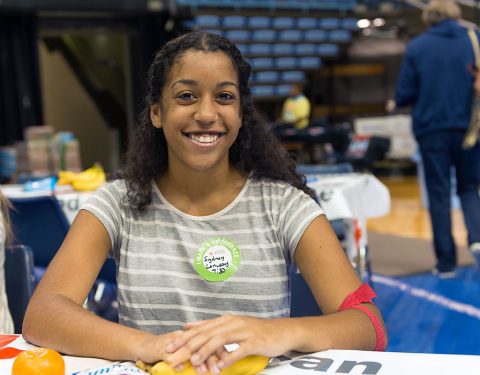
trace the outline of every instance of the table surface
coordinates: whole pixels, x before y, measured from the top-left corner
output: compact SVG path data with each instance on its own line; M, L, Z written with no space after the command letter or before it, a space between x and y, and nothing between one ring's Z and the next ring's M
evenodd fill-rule
M429 374L442 375L477 375L480 367L480 356L407 353L362 351L348 350L329 350L316 353L282 357L282 360L274 358L269 365L261 374L266 375L294 375L309 374L313 372L335 374L335 373L356 374L363 373L385 375L425 375ZM69 356L64 356L66 367L66 374L76 374L80 371L90 369L94 370L102 367L111 366L114 362L93 358L88 358ZM0 348L0 359L3 349L8 347L24 350L33 348L34 346L25 342L22 337L16 337L14 341ZM10 374L14 358L0 360L0 374ZM13 335L0 335L0 340L4 338L13 337ZM93 371L81 373L89 374L100 373Z
M353 218L364 220L367 218L381 216L387 214L390 210L390 195L387 187L373 175L366 173L344 173L340 174L333 174L319 175L311 174L307 175L307 184L315 191L320 202L327 216L330 220L337 219L349 219Z

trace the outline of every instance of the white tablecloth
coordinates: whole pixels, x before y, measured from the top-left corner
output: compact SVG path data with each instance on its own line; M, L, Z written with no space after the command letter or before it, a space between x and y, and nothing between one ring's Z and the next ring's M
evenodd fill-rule
M388 189L374 176L370 174L356 173L348 173L346 174L308 175L308 186L314 189L327 216L330 220L337 219L351 219L355 218L363 221L367 218L381 216L387 214L390 209L390 195Z
M374 175L361 173L349 173L345 174L308 175L308 186L315 190L320 203L329 220L340 219L345 219L346 231L346 239L344 245L346 252L362 279L368 279L368 274L366 269L367 259L367 243L368 245L366 222L367 218L381 216L387 214L390 209L390 195L388 189Z
M480 356L427 354L338 350L328 350L321 352L297 356L290 356L294 358L281 357L284 359L273 359L269 367L260 373L264 375L283 375L336 374L340 373L347 374L410 375L426 375L430 374L441 375L478 375L480 366ZM85 358L69 356L64 356L66 367L66 374L74 374L81 370L92 369L108 366L112 362L95 358ZM14 358L10 359L0 359L0 374L10 374ZM21 349L34 348L20 337L6 346ZM106 373L92 371L88 374Z
M55 195L63 210L69 222L72 223L79 209L92 193L90 192L77 192L66 189L60 187L55 191ZM53 193L48 191L32 192L24 192L22 185L2 185L0 188L5 196L12 198L25 198L52 194Z

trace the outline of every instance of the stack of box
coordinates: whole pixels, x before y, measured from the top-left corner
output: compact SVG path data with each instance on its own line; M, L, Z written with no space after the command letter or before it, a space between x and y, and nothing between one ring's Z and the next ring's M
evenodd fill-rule
M411 159L416 149L416 142L413 136L411 126L411 115L395 115L379 117L368 117L355 119L354 124L355 134L360 135L365 135L386 137L390 139L390 148L386 156L390 159Z
M66 132L54 133L52 126L32 126L25 129L25 142L16 142L16 163L17 175L27 175L33 177L39 177L57 174L59 170L69 170L77 172L82 170L79 143L74 137L71 132Z
M17 153L17 173L28 173L34 176L43 176L51 174L52 169L51 150L51 143L54 132L52 126L33 126L25 129L24 137L25 141L16 143Z

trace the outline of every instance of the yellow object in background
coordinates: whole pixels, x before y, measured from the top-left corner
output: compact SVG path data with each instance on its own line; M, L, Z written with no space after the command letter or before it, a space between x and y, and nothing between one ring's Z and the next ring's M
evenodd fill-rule
M35 349L24 351L17 356L13 364L11 375L65 375L65 365L64 360L60 354L53 349L43 348L35 348Z
M252 356L248 356L236 362L227 368L226 368L221 371L221 375L255 375L264 369L269 364L269 357L253 355ZM165 362L161 361L152 366L144 363L141 361L137 361L136 365L141 369L153 375L196 375L197 373L190 363L187 363L182 371L175 371Z
M81 191L93 191L97 189L101 186L106 182L106 176L105 172L103 168L100 164L95 164L95 165L79 173L68 171L61 171L57 174L59 178L57 182L58 185L66 185L70 184L74 190Z

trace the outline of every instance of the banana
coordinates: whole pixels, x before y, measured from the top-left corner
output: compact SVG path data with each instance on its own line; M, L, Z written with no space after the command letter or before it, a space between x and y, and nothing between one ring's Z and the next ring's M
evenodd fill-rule
M95 165L82 172L76 174L71 182L73 188L78 191L92 191L97 189L104 184L106 180L106 176L104 171L101 165L95 163Z
M60 185L67 185L72 183L75 178L75 177L79 174L71 171L59 171L58 173L58 177L57 184Z
M220 375L253 375L263 370L269 364L269 358L263 356L251 355L239 360L229 367L222 370ZM144 371L145 371L153 375L198 375L190 363L186 363L182 371L174 371L166 362L160 361L153 365L146 364L140 360L138 360L135 365Z

